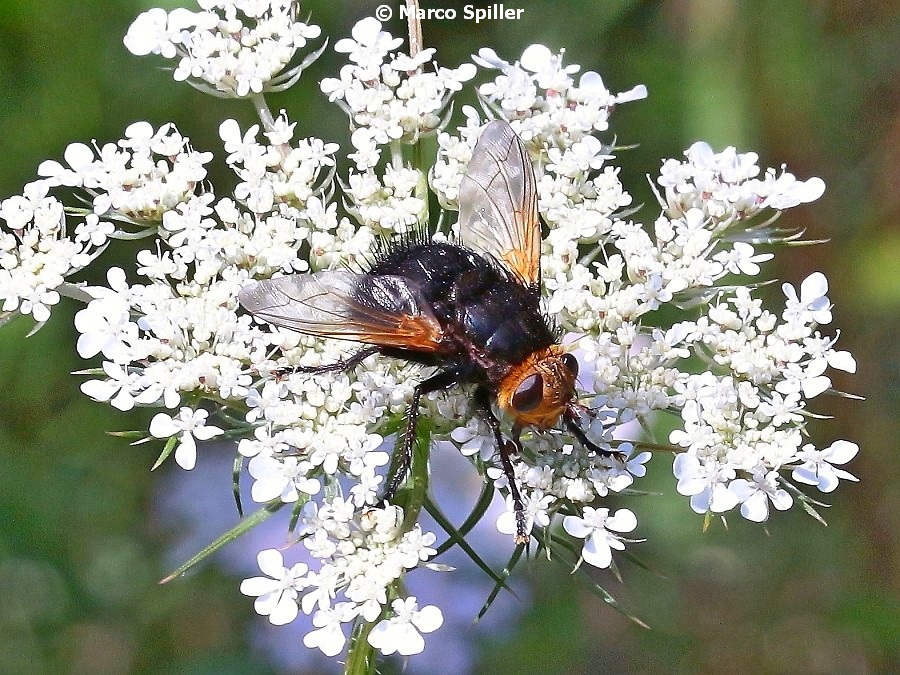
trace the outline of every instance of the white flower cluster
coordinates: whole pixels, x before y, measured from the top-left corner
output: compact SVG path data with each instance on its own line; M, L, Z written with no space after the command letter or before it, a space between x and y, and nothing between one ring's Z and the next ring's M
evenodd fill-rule
M492 49L482 49L474 59L481 67L500 71L493 81L480 86L478 92L485 107L491 114L508 119L528 147L538 173L540 211L550 225L564 224L585 229L583 236L596 238L611 213L632 202L617 179L617 171L611 168L596 175L610 157L611 148L590 134L608 129L609 116L616 104L646 98L646 87L640 85L627 92L614 95L606 88L600 75L592 71L583 72L576 84L572 76L580 70L580 65L563 65L563 52L554 55L546 46L536 44L527 48L517 62L511 64L498 57ZM432 185L445 207L456 208L459 186L478 137L481 124L476 112L470 108L465 110L468 121L459 138L443 133L439 135L440 152L430 177Z
M612 104L645 96L641 86L614 97L595 73L584 73L576 87L571 75L579 70L541 45L532 45L511 65L489 50L481 50L475 61L502 73L479 89L486 110L505 117L525 141L538 175L539 210L550 231L544 242L542 261L547 310L564 329L574 332L593 394L592 407L606 411L588 420L590 436L603 448L631 452L631 446L612 441L616 427L658 411L678 412L686 427L672 433L671 442L688 450L675 463L680 492L691 496L695 511L725 511L741 503L744 517L764 521L768 513L759 491L776 496L776 508L788 508L793 501L777 480L780 470L808 460L811 447L799 447L807 417L806 401L831 386L823 371L828 366L853 372L855 364L849 354L831 349L835 340L821 337L815 328L831 320L824 276L817 273L804 282L800 297L786 284L788 303L780 325L745 286L722 286L727 275L756 275L771 253L757 254L752 243L778 243L768 220L761 225L750 219L819 198L825 186L817 177L802 182L786 171L761 173L754 153L738 154L733 147L716 154L706 143L696 143L685 153L687 161L665 160L659 180L662 211L651 232L619 214L631 201L608 162L612 148L590 134L607 128ZM527 451L513 463L525 504L528 527L549 525L553 514L568 503L585 503L627 487L643 473L649 452L621 464L587 452L566 435L529 438ZM429 178L443 205L454 209L458 187L483 126L475 109L466 108L467 123L456 136L442 132L438 158ZM494 446L488 427L475 421L449 435L463 453L490 461ZM687 308L707 304L708 315L664 329L646 326L647 315L665 303ZM515 532L512 500L497 525L503 532ZM709 363L702 375L691 374L690 359ZM506 481L498 465L487 470L500 486ZM711 502L711 493L730 496ZM702 407L692 398L702 392ZM699 488L697 475L709 479Z
M213 154L192 150L188 139L182 136L172 124L165 124L156 131L148 122L136 122L127 128L123 139L94 148L82 143L69 144L64 154L66 165L50 160L41 163L37 171L50 186L63 186L83 189L91 197L94 214L138 225L155 225L165 213L193 199L198 187L207 175L205 165L212 160Z
M51 184L40 179L26 186L22 195L10 197L0 202L0 218L7 224L0 232L0 326L17 313L31 315L40 325L49 319L52 306L59 302L65 279L86 266L105 248L107 235L113 228L92 215L77 226L73 238L68 235L64 206L58 199L48 194Z
M382 234L407 231L427 219L427 195L424 189L424 173L402 162L401 144L411 144L443 127L449 119L451 96L462 88L463 83L474 77L476 70L472 64L465 64L454 70L432 64L435 49L426 49L413 56L392 51L402 45L402 40L383 30L380 21L368 17L355 25L351 36L335 43L335 51L347 54L351 63L342 67L339 78L325 78L321 84L321 90L349 116L353 130L351 142L355 150L349 155L357 170L349 172L344 191L349 200L348 210L358 221ZM381 177L374 171L381 160L381 146L391 146L391 161Z
M739 153L732 147L715 154L706 142L696 142L685 153L688 161L665 160L658 183L665 191L666 216L681 217L693 209L700 209L705 217L716 219L717 232L727 228L737 221L751 218L763 209L781 210L816 200L824 193L825 185L820 178L814 177L805 181L798 181L793 174L783 171L779 176L773 168L767 169L762 179L756 177L760 174L757 153Z
M403 519L403 511L396 507L369 510L361 515L353 503L336 498L319 509L309 508L303 523L308 536L302 542L313 559L322 563L317 572L310 572L307 565L300 563L289 569L284 567L281 553L273 550L262 551L258 557L260 568L267 576L248 579L241 584L242 593L257 597L255 609L276 625L289 623L297 617L299 610L312 615L315 629L305 636L304 645L318 649L328 656L335 656L344 650L347 638L342 625L352 623L359 617L370 623L377 622L387 606L392 608L391 616L380 621L372 630L368 641L385 654L399 653L405 655L422 652L424 641L418 631L431 632L442 624L441 610L433 606L417 609L416 597L401 599L394 597L392 586L406 571L414 568L435 554L433 533L423 534L418 525L404 533L400 529ZM335 601L340 592L346 600Z
M130 126L123 141L102 147L97 159L79 146L67 152L68 168L52 162L42 166L44 192L51 183L85 189L104 218L140 226L159 237L157 245L137 253L137 273L146 283L129 282L124 271L115 267L107 273L109 286L83 289L92 299L76 316L79 354L86 358L103 355L101 378L83 382L82 391L123 411L138 405L162 405L178 413L157 412L149 427L150 437L169 440L166 450L183 469L195 467L198 442L222 435L226 430L208 423L209 411L195 407L202 398L241 412L253 437L241 439L238 450L248 461L254 501L275 500L313 507L312 496L322 496L321 509L304 509L305 547L322 565L292 582L303 587L316 629L306 640L330 654L343 648L340 625L361 616L371 621L398 600L391 584L430 555L433 538L417 529L399 532L402 514L398 509L372 510L383 477L376 472L389 461L377 428L402 411L412 389L406 366L398 362L367 362L355 371L314 378L297 374L254 383L254 376L291 364L313 365L338 360L349 346L261 328L237 312L237 290L251 278L349 264L372 248L372 233L337 221L336 204L330 203L336 145L306 138L292 143L293 126L282 113L260 144L258 126L243 133L232 119L219 128L228 162L239 179L233 199L195 191L211 154L195 153L170 124L155 132L147 125ZM405 652L416 642L395 623L425 611L424 632L437 609L410 610L404 604L376 634L382 636L381 649ZM284 618L283 600L270 613L275 622ZM348 500L341 498L341 482L349 477ZM346 599L336 605L330 601L339 591ZM43 232L24 229L36 242ZM194 167L189 180L183 167ZM278 348L278 361L269 357ZM391 635L407 635L398 642Z
M821 336L815 327L831 322L826 279L817 272L802 282L800 299L791 285L784 284L788 301L780 322L741 286L729 297L722 295L709 305L707 314L699 320L678 325L684 344L707 358L709 372L681 377L675 384L675 405L680 407L684 428L671 432L670 441L688 450L676 457L674 468L679 493L690 496L692 508L698 513L727 511L740 503L742 516L760 522L768 518L768 500L780 511L791 507L792 499L779 472L791 468L793 479L831 492L839 479L856 480L853 476L831 466L851 460L858 448L848 441L839 441L820 454L811 444L801 445L808 416L807 401L831 387L829 377L823 374L828 366L855 373L855 362L849 352L833 350L834 339Z
M431 64L435 49L424 49L414 56L393 52L403 41L382 30L381 22L369 17L356 24L352 31L352 39L346 37L335 44L335 51L347 54L351 63L342 67L339 78L325 78L321 84L322 91L349 115L354 132L351 140L356 150L355 160L358 168L364 170L377 164L379 152L377 146L396 141L414 144L421 136L430 134L444 124L451 94L461 90L463 83L474 77L476 70L472 64L465 64L454 70Z
M217 196L205 180L211 154L194 151L172 125L132 124L118 144L68 146L64 164L47 161L38 169L43 178L0 205L0 295L5 313L21 312L45 322L61 291L78 291L90 301L75 317L79 355L104 359L82 391L123 411L138 405L162 407L149 424L148 437L166 441L162 455L191 470L198 459L198 440L239 437L254 502L290 504L297 521L296 535L309 561L286 567L278 550L259 553L260 577L246 580L241 589L275 625L311 614L314 628L303 642L333 656L346 648L346 624L369 623L368 644L385 654L422 652L423 635L441 626L441 611L404 596L402 577L434 556L434 537L397 506L379 504L390 444L423 369L415 365L372 355L348 370L311 375L287 370L336 363L359 347L260 325L238 309L237 292L254 279L347 266L357 269L369 259L376 237L429 222L426 174L444 209L456 209L459 184L485 122L473 108L464 108L466 123L455 136L442 131L450 117L450 96L477 72L471 64L453 70L432 66L433 49L413 56L393 52L401 45L375 19L364 19L334 47L352 62L320 86L352 119L355 169L335 180L337 145L312 138L296 140L286 112L275 118L257 101L264 128L224 121L219 128L227 163L238 179L232 196ZM550 231L542 247L543 300L580 360L581 429L601 454L564 432L528 433L512 465L525 507L528 530L547 541L554 521L582 544L582 561L607 568L638 523L631 509L608 510L595 503L612 492L622 493L642 475L652 454L619 437L625 424L668 410L683 422L671 435L677 489L698 513L721 513L739 506L742 516L758 522L806 497L785 476L828 492L854 476L837 467L854 457L857 446L841 440L822 450L803 442L809 400L831 388L827 367L853 372L853 358L817 329L832 321L825 277L814 273L796 290L785 283L786 307L779 315L766 310L741 276L754 276L771 256L753 248L790 239L763 218L820 196L823 182L759 169L756 156L694 144L683 161L666 160L659 177L661 214L649 229L627 219L631 198L619 181L612 146L599 139L615 104L647 96L643 86L614 96L595 72L583 73L542 45L531 45L513 65L484 48L475 63L501 73L478 89L486 114L506 118L525 142L536 168L539 210ZM203 12L149 10L134 23L125 42L133 52L182 57L177 76L205 81L215 90L241 96L273 87L280 70L318 29L295 20L293 2L207 2ZM434 441L459 448L506 495L508 510L496 521L499 532L516 533L513 499L491 430L473 415L466 391L426 395L422 408ZM157 237L136 256L136 282L118 267L108 271L108 286L77 289L63 280L90 262L112 237ZM62 186L86 192L92 207L69 238L63 205L48 193ZM440 151L433 168L404 158L402 147L438 130ZM664 325L655 311L666 304L680 313L678 323ZM390 147L391 161L380 171L381 146Z
M130 26L124 41L126 47L135 55L159 54L167 58L179 58L173 74L175 81L187 81L202 90L220 95L241 97L289 87L298 79L303 69L317 57L317 52L296 66L282 73L300 49L304 48L309 40L319 37L321 28L297 20L298 3L294 0L197 0L203 11L195 12L181 8L168 12L159 8L153 8L141 14Z

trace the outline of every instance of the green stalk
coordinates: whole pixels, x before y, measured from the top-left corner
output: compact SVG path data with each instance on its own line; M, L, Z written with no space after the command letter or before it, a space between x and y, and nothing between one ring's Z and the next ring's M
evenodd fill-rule
M412 529L418 521L421 512L427 498L429 477L428 470L431 435L431 424L424 420L420 419L413 448L413 456L411 461L409 482L410 486L407 501L403 506L404 510L404 521L401 527L401 536Z
M351 638L344 673L348 675L372 675L376 672L377 660L375 650L368 642L368 637L375 624L361 621L355 625Z
M413 145L412 150L412 166L419 171L419 179L415 191L415 196L423 202L423 208L419 216L419 227L428 229L429 223L429 193L427 171L425 168L425 152L423 146L423 140L420 136Z
M274 118L263 95L261 94L253 94L248 98L253 104L265 132L270 131L274 129ZM290 144L280 144L278 148L283 158L286 158L291 151Z

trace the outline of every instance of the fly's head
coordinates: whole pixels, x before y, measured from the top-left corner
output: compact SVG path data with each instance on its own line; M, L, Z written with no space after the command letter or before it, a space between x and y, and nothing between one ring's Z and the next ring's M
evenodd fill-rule
M498 405L513 418L517 427L533 426L542 429L553 427L574 398L578 364L574 356L565 352L557 344L533 353L521 363L512 368L500 383L497 393Z

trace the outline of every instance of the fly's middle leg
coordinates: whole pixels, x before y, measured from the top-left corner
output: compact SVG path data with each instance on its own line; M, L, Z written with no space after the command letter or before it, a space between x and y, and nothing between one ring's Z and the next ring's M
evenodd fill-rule
M407 423L400 455L393 473L389 478L386 489L380 501L381 504L390 502L405 479L411 464L421 397L426 394L448 388L458 382L458 373L454 370L448 370L436 374L417 385L414 390L407 414Z

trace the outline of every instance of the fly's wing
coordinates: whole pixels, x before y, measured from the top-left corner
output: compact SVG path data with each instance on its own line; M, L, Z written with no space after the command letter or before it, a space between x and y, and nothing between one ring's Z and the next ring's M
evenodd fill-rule
M505 265L528 285L538 285L540 280L540 231L534 170L524 145L506 121L496 120L486 126L475 148L460 187L459 198L460 209L459 213L460 235L464 246L494 257Z
M398 276L372 276L340 270L287 276L262 281L242 288L238 297L240 304L253 315L271 324L314 336L345 339L382 346L396 347L425 352L438 351L443 331L418 286L408 279Z

